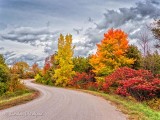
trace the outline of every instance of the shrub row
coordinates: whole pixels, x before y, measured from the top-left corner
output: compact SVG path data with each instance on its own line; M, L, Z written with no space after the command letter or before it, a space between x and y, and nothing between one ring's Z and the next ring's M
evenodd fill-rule
M116 88L115 93L124 96L132 96L138 100L138 101L142 101L151 99L157 97L159 97L160 91L160 79L157 77L156 79L155 77L150 71L146 70L136 70L129 68L125 67L117 69L117 70L113 73L105 78L105 81L104 86L103 86L105 91L110 91L108 90L112 87Z
M84 89L97 90L102 90L105 92L110 92L112 91L119 95L124 96L131 96L138 100L139 101L149 100L156 97L160 97L160 82L159 75L154 76L150 71L146 70L135 70L127 67L123 67L118 69L117 70L108 76L106 76L104 81L103 84L95 80L95 74L91 72L87 73L77 73L74 78L70 81L69 85L73 87Z

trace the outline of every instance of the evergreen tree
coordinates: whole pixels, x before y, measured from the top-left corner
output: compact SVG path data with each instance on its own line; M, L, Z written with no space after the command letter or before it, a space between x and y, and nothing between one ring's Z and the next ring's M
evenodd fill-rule
M74 57L73 60L74 68L72 69L76 72L81 72L79 73L86 72L88 73L92 68L90 64L89 63L89 57L85 58L86 57Z
M133 65L132 63L132 68L135 69L140 69L141 67L142 58L141 53L135 45L130 45L126 53L126 57L131 58L133 58L135 60L134 63Z
M154 36L157 40L157 42L155 46L158 48L160 48L160 19L156 20L154 21L156 22L154 22L152 27L151 30Z

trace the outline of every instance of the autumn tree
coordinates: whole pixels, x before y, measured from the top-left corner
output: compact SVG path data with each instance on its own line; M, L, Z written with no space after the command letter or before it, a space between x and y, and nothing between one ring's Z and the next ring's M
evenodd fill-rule
M11 71L13 74L18 74L20 78L23 78L25 73L25 72L29 70L29 66L26 62L20 61L21 62L17 62L12 66Z
M55 53L49 56L45 59L45 61L43 69L43 74L46 74L48 70L49 71L53 71L57 68L58 64L56 60L55 59L55 58L57 54L57 52L55 52Z
M40 70L40 69L37 63L35 63L31 66L33 67L31 68L35 76Z
M51 67L50 56L45 59L45 63L43 69L43 74L46 74L47 72Z
M47 58L45 61L45 64L43 70L43 79L45 83L51 85L55 84L56 80L54 78L55 71L58 65L56 62L55 58L57 54L56 51L55 53L51 55L48 57Z
M104 76L109 74L115 70L116 68L124 66L129 66L134 63L134 60L127 57L125 55L127 51L129 46L128 45L128 41L127 34L123 32L123 31L119 29L115 30L114 29L110 29L107 33L104 34L104 37L100 44L97 44L97 51L95 55L92 55L91 59L90 60L90 64L93 66L94 70L93 70L97 75L98 76Z
M54 78L56 79L56 83L55 84L59 86L67 86L68 83L74 74L75 72L73 70L73 66L74 68L73 62L72 60L74 47L72 45L72 35L66 35L65 37L61 34L58 40L58 52L55 58L57 62L58 66L58 67L55 71Z

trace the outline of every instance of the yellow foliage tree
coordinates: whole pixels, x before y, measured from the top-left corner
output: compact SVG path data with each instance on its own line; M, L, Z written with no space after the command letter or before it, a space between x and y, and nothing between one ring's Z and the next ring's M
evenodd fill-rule
M59 66L58 67L55 71L54 78L56 79L56 83L55 84L59 86L67 86L68 83L72 77L75 73L73 70L74 65L73 64L72 57L73 59L73 53L74 47L72 47L72 35L66 35L66 37L65 37L61 34L59 39L58 40L58 52L55 58L58 63Z
M25 74L29 69L29 65L25 62L21 61L19 62L17 62L12 66L11 71L12 74L16 74L19 75L20 78L24 78Z
M90 63L93 66L94 70L93 70L97 75L98 76L103 76L107 75L115 70L116 68L124 66L128 66L134 63L134 60L126 57L125 54L127 51L128 47L128 43L127 34L125 34L122 30L118 29L117 30L111 29L106 33L105 32L104 37L100 44L97 44L97 50L96 54L91 56Z

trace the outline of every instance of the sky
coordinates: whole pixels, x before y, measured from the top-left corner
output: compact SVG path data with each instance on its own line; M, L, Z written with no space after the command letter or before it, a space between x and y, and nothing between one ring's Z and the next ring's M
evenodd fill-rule
M46 57L54 53L57 49L57 44L58 38L61 33L65 35L68 34L72 34L73 38L73 43L76 47L74 51L74 56L86 56L90 54L94 54L96 50L96 44L101 41L105 32L110 28L121 29L127 33L129 38L129 43L137 45L139 39L138 34L146 30L146 26L150 25L154 20L160 18L160 0L0 0L0 54L3 54L5 58L7 63L10 65L18 61L27 61L30 65L36 62L41 66L42 66Z

